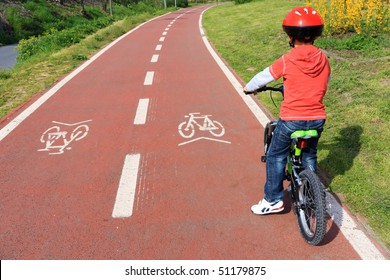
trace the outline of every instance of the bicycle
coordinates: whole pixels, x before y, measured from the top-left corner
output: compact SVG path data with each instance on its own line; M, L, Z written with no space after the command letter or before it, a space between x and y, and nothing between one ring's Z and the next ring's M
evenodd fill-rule
M63 154L65 150L71 150L70 144L74 141L78 141L84 138L88 134L89 128L87 125L79 123L77 127L73 129L69 136L68 131L62 130L60 126L56 125L46 130L42 135L40 139L40 142L45 144L45 148L37 150L40 151L52 151L49 155ZM66 126L73 126L71 125L59 122L53 121L54 123Z
M312 245L319 245L322 241L326 233L326 194L324 186L315 172L310 169L303 168L302 159L302 154L307 146L308 140L313 137L318 137L318 130L297 130L291 134L291 148L287 160L285 180L289 181L290 185L288 189L288 193L293 212L297 217L301 235L306 242ZM267 158L267 154L272 138L273 132L276 126L276 121L270 121L264 129L264 156L260 157L262 162L266 162ZM254 94L269 90L283 93L283 86L279 87L263 87L252 92L243 92L246 94Z
M212 115L200 115L200 113L189 113L189 115L184 117L189 118L188 122L183 122L179 125L178 130L181 136L185 138L190 138L194 136L195 132L195 126L201 131L207 131L216 137L220 137L225 134L225 130L221 123L217 121L212 121L209 117Z

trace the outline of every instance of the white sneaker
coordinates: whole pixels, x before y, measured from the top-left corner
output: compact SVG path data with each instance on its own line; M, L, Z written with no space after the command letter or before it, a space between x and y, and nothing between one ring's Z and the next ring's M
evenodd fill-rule
M252 206L251 209L253 213L259 215L263 215L267 214L276 213L280 212L284 210L284 205L283 200L281 200L276 202L270 203L266 200L263 198L259 203Z

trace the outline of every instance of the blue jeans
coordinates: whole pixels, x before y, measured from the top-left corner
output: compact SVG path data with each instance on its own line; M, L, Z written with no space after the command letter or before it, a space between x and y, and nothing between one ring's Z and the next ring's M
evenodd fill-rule
M284 196L283 185L288 154L290 149L291 143L290 135L297 130L304 130L315 129L319 132L319 137L309 139L308 146L303 152L302 158L304 167L309 168L315 172L316 172L317 158L317 145L326 120L298 121L284 121L279 119L274 131L267 155L266 166L266 181L264 189L265 196L263 197L269 202L273 202L282 200Z

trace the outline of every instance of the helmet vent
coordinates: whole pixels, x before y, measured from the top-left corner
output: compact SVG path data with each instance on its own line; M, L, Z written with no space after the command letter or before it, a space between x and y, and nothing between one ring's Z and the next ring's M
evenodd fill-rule
M283 29L290 37L297 38L316 37L321 36L323 30L324 24L322 19L318 12L310 7L304 6L306 7L297 7L292 10L288 13L283 21L282 25Z

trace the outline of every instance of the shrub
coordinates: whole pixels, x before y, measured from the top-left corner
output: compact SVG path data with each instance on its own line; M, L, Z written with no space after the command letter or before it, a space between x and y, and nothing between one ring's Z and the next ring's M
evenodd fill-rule
M252 0L234 0L234 2L236 5L241 4L252 2Z
M53 52L62 48L70 46L79 42L88 35L91 34L97 30L107 26L111 23L114 19L110 17L106 17L86 23L77 25L73 28L65 29L60 31L54 28L50 29L40 36L33 36L28 39L24 39L20 41L17 48L19 53L18 60L21 61L25 60L32 56L41 52L46 52L48 53Z
M28 37L36 35L43 32L42 26L40 20L35 20L30 12L26 10L15 7L11 7L5 10L5 16L12 27L16 41L23 38L28 38Z
M176 5L177 7L181 7L183 8L188 7L189 3L188 5L188 0L176 0ZM175 0L167 0L167 5L168 7L172 7L175 6Z
M389 25L390 17L388 4L382 0L306 0L306 4L311 6L317 10L325 20L326 26L325 32L332 34L340 34L350 32L372 36L376 36L379 34L390 30Z

